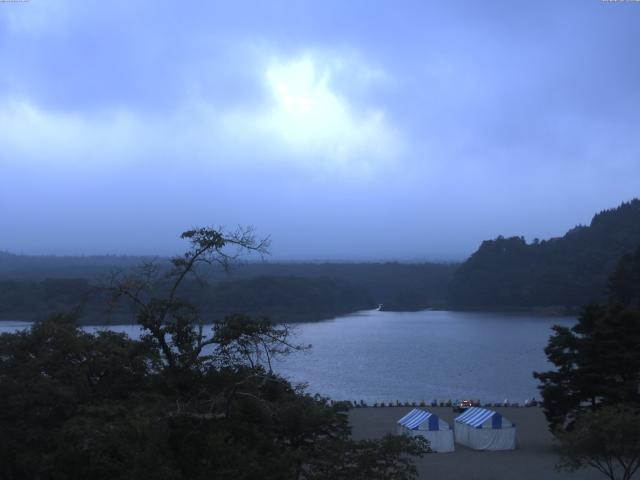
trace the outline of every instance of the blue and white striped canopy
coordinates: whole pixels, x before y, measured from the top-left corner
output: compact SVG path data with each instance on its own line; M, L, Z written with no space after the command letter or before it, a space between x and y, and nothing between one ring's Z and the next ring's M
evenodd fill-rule
M502 416L498 413L492 410L476 407L468 408L463 414L455 418L455 421L469 425L476 428L480 428L489 418L492 418L492 428L501 428L502 424Z
M429 430L438 430L438 417L431 413L430 412L418 409L413 409L413 410L396 422L399 424L409 429L416 429L422 425L426 422L429 422Z

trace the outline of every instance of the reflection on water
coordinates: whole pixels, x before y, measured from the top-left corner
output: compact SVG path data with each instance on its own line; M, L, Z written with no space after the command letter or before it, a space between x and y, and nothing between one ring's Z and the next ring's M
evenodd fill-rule
M321 322L295 324L295 342L313 345L309 352L292 355L274 364L275 369L295 382L308 381L310 391L327 395L335 399L364 400L368 402L397 400L406 401L459 399L468 398L494 402L505 400L521 402L538 394L531 371L549 369L543 350L554 324L571 325L575 319L531 315L437 311L410 312L406 313L368 311ZM85 327L89 332L106 328L126 333L135 339L139 334L138 326ZM30 325L25 322L0 322L0 332L26 328Z
M438 311L428 311L404 313L371 311L363 315L353 315L319 323L297 325L299 343L312 343L313 349L307 354L291 356L278 364L277 370L295 381L307 381L311 390L339 399L374 401L452 399L468 398L494 402L507 400L520 402L539 395L531 371L550 368L543 351L554 324L572 325L575 319L524 315Z

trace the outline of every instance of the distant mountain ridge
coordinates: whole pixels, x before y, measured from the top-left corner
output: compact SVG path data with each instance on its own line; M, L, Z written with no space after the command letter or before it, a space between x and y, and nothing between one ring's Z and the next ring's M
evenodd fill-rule
M499 309L522 308L557 308L570 311L592 301L603 301L606 295L607 280L622 256L636 250L640 244L640 200L636 198L615 208L602 211L594 216L589 226L578 226L570 230L562 237L528 243L521 236L484 241L476 252L456 270L449 286L449 301L452 306L460 308L495 308Z

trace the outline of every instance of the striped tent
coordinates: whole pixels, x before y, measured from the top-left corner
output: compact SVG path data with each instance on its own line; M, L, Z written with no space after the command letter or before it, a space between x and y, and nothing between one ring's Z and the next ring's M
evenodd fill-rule
M516 429L514 424L495 411L477 407L473 407L468 409L454 420L455 437L456 442L477 450L511 450L516 448Z
M412 436L422 436L428 440L433 451L442 453L454 451L453 431L448 423L444 421L431 412L419 409L414 409L397 421L397 433Z

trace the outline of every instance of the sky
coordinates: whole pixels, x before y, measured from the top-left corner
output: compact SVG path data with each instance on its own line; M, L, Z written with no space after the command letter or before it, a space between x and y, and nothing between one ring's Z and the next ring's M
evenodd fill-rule
M284 1L32 0L0 3L0 250L29 254L176 254L185 248L178 235L193 226L253 226L260 236L271 236L273 260L462 260L474 251L482 240L498 236L555 237L578 224L588 224L594 213L640 195L640 2L587 0L486 1Z

